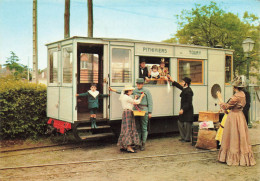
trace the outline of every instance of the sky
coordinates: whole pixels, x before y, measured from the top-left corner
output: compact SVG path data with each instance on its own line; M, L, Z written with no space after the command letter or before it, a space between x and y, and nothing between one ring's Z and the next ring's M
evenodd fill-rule
M180 15L182 10L190 10L195 7L195 2L202 5L206 5L211 2L207 0L118 0L93 0L93 5L94 27L93 31L94 37L125 38L152 41L160 41L171 38L178 30L176 15ZM21 64L28 65L32 69L32 0L0 0L0 63L4 65L12 50L19 58ZM38 68L43 69L47 67L47 49L45 44L63 39L64 35L64 0L38 0ZM87 36L87 0L71 0L70 15L70 36ZM245 11L252 13L260 17L260 0L215 0L221 9L227 12L232 12L242 18Z

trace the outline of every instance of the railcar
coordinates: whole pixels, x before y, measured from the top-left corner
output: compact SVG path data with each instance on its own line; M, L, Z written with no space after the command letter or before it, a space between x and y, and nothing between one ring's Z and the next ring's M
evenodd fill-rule
M191 87L194 93L193 100L195 117L197 117L199 111L219 111L218 101L211 94L213 85L218 84L226 101L234 93L230 84L233 74L233 50L228 49L189 45L174 44L162 42L153 42L128 39L105 38L72 37L67 39L50 43L46 45L48 50L47 91L47 115L49 118L48 124L53 125L59 132L64 133L69 130L72 129L76 138L80 140L84 140L94 136L102 136L113 133L118 134L120 130L122 110L119 100L119 94L111 93L108 98L100 99L100 107L97 114L98 129L91 129L89 119L90 115L87 109L88 104L85 98L75 96L76 94L86 92L90 89L91 83L97 83L97 90L104 94L109 94L108 87L120 89L129 84L136 87L135 81L139 76L139 63L144 58L147 66L158 65L162 58L163 58L171 76L178 82L186 75L192 79ZM176 87L167 87L167 81L154 84L147 83L143 86L151 91L153 99L153 110L149 125L149 134L154 133L173 132L178 130L177 125L178 115L180 107L180 92Z

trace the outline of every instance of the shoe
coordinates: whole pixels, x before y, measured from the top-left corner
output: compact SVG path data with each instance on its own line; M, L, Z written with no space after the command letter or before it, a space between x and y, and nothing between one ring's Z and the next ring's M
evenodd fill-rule
M131 151L133 150L128 150L127 148L126 152L129 153L137 153L135 150Z
M184 142L192 142L189 140L184 140Z
M120 151L123 152L127 152L127 149L125 148L120 148Z
M93 124L95 129L99 127L96 125L96 118L93 118Z
M94 121L92 117L90 118L91 124L91 128L94 129Z
M178 140L182 142L185 140L181 138L181 139Z
M145 143L142 143L141 147L140 148L141 151L144 151L145 149Z

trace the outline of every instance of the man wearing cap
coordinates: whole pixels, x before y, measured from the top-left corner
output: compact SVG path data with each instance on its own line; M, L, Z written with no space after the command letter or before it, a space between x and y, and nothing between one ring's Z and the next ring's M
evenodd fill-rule
M191 79L187 77L185 77L183 78L181 83L180 84L175 81L168 75L170 81L171 81L173 86L175 86L181 90L182 90L181 95L180 93L181 101L181 107L179 113L178 127L180 132L181 139L178 141L186 142L190 142L191 140L191 135L192 129L191 131L193 119L193 106L192 102L193 92L191 88L190 87Z
M152 96L149 90L145 88L143 88L144 84L144 79L142 78L138 78L136 81L137 88L133 91L133 95L135 95L138 97L140 97L142 93L142 91L145 95L142 100L140 104L138 105L139 109L146 112L145 115L145 116L136 117L136 123L137 129L140 139L142 143L140 148L142 152L144 149L145 151L145 144L147 139L148 133L147 126L148 128L148 118L149 120L152 116L152 112L153 106Z
M146 77L148 77L148 70L146 66L146 63L144 59L143 58L140 62L139 73L139 78L143 78L145 81Z
M135 96L138 98L144 93L145 96L142 98L141 102L138 106L138 109L146 112L144 116L140 116L136 117L136 126L141 143L140 148L141 151L145 150L145 144L147 139L148 133L147 126L148 128L148 118L149 120L152 116L152 112L153 106L152 96L149 90L145 88L143 88L144 84L144 79L142 78L138 78L136 81L137 88L134 89L133 94ZM120 90L116 90L109 87L109 90L117 93L120 94L121 92ZM135 107L133 110L137 110Z

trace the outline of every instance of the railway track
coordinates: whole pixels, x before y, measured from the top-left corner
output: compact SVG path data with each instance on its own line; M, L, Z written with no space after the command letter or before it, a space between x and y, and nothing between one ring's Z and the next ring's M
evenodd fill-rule
M137 157L119 158L108 159L98 160L77 161L73 162L65 162L49 164L30 165L28 166L9 167L0 168L0 170L22 169L31 168L47 167L54 166L59 166L77 164L91 164L105 162L122 161L127 160L131 160L150 159L167 157L171 157L188 156L193 155L204 154L205 159L195 159L193 160L177 161L173 163L184 163L189 162L198 161L215 160L216 159L215 155L213 158L212 155L205 155L207 154L213 153L219 151L217 150L207 150L205 151L190 152L184 153L172 154L154 155ZM258 146L260 145L260 143L252 145L253 147ZM259 154L260 152L254 152L254 154ZM206 157L210 157L211 158L206 158Z

